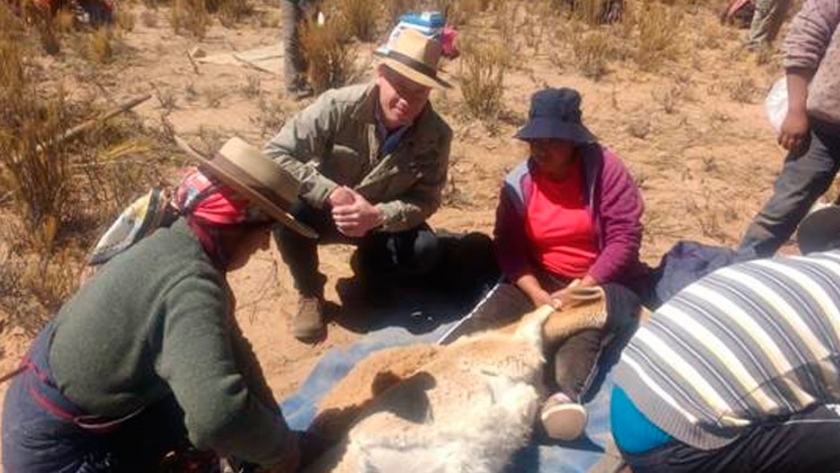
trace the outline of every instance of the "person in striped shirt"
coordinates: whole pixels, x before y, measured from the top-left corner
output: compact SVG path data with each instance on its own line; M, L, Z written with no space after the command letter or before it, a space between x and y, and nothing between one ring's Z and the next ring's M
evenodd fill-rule
M794 472L840 471L840 418L830 405L840 400L840 250L833 250L803 256L762 259L722 268L688 286L661 307L636 332L622 354L614 372L616 383L611 400L611 422L614 439L633 472L730 471L773 471Z

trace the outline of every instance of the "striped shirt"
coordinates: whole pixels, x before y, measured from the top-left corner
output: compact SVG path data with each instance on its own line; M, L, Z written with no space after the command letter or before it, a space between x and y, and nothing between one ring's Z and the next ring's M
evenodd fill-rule
M837 371L840 358L840 252L833 251L808 256L757 260L721 269L690 285L660 308L637 332L624 351L615 372L617 383L646 417L677 440L700 449L714 449L726 445L756 423L798 412L814 404L840 401L840 378Z

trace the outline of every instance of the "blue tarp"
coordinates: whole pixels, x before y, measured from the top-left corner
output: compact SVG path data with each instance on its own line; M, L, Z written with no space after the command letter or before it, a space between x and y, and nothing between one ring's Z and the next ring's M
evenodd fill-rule
M317 403L331 388L347 374L356 363L377 350L413 343L435 343L452 327L457 323L457 317L435 317L414 309L402 314L391 314L394 320L408 321L400 326L391 326L369 332L356 343L345 349L335 348L325 353L298 391L280 405L291 429L306 430L314 418ZM611 439L609 424L609 397L613 384L608 372L617 354L615 350L602 359L602 379L595 385L597 389L586 403L589 419L586 435L574 442L559 442L549 439L537 432L528 447L517 453L509 472L534 472L573 473L589 471L604 455L606 445Z

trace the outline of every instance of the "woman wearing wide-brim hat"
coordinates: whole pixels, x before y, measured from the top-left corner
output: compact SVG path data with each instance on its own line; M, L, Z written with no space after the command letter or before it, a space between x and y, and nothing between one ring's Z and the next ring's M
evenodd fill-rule
M495 287L474 313L464 332L508 322L542 305L558 306L567 301L567 286L601 286L605 292L608 316L606 328L586 330L563 341L547 340L548 363L553 367L548 385L556 392L544 404L540 417L549 437L566 440L578 437L586 426L587 416L582 400L592 380L600 353L607 343L633 324L640 299L632 289L643 293L646 285L646 267L638 260L642 234L643 197L621 160L608 149L600 145L581 119L581 96L576 90L568 88L548 88L532 94L528 121L515 137L529 144L530 156L506 176L501 191L494 231L496 255L505 280Z
M14 378L6 397L3 415L3 466L7 472L106 471L155 471L187 451L193 459L229 456L277 471L295 471L301 461L302 437L290 431L234 318L235 301L225 274L245 264L254 252L268 245L270 228L278 221L303 234L315 234L285 213L297 194L296 182L257 149L237 139L231 139L212 158L190 151L200 162L200 168L187 175L175 193L181 216L170 226L160 228L109 260L60 310L33 343L23 363L25 370Z

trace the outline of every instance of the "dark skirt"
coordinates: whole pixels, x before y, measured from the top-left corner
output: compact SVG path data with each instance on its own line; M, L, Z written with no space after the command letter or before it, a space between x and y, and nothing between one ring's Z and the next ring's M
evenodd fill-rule
M25 360L27 369L13 379L5 398L3 413L2 448L3 470L8 473L121 472L160 471L161 462L168 452L183 450L189 446L183 420L183 414L172 394L123 419L111 419L94 416L84 412L63 396L52 381L46 359L54 328L51 322L34 341Z

